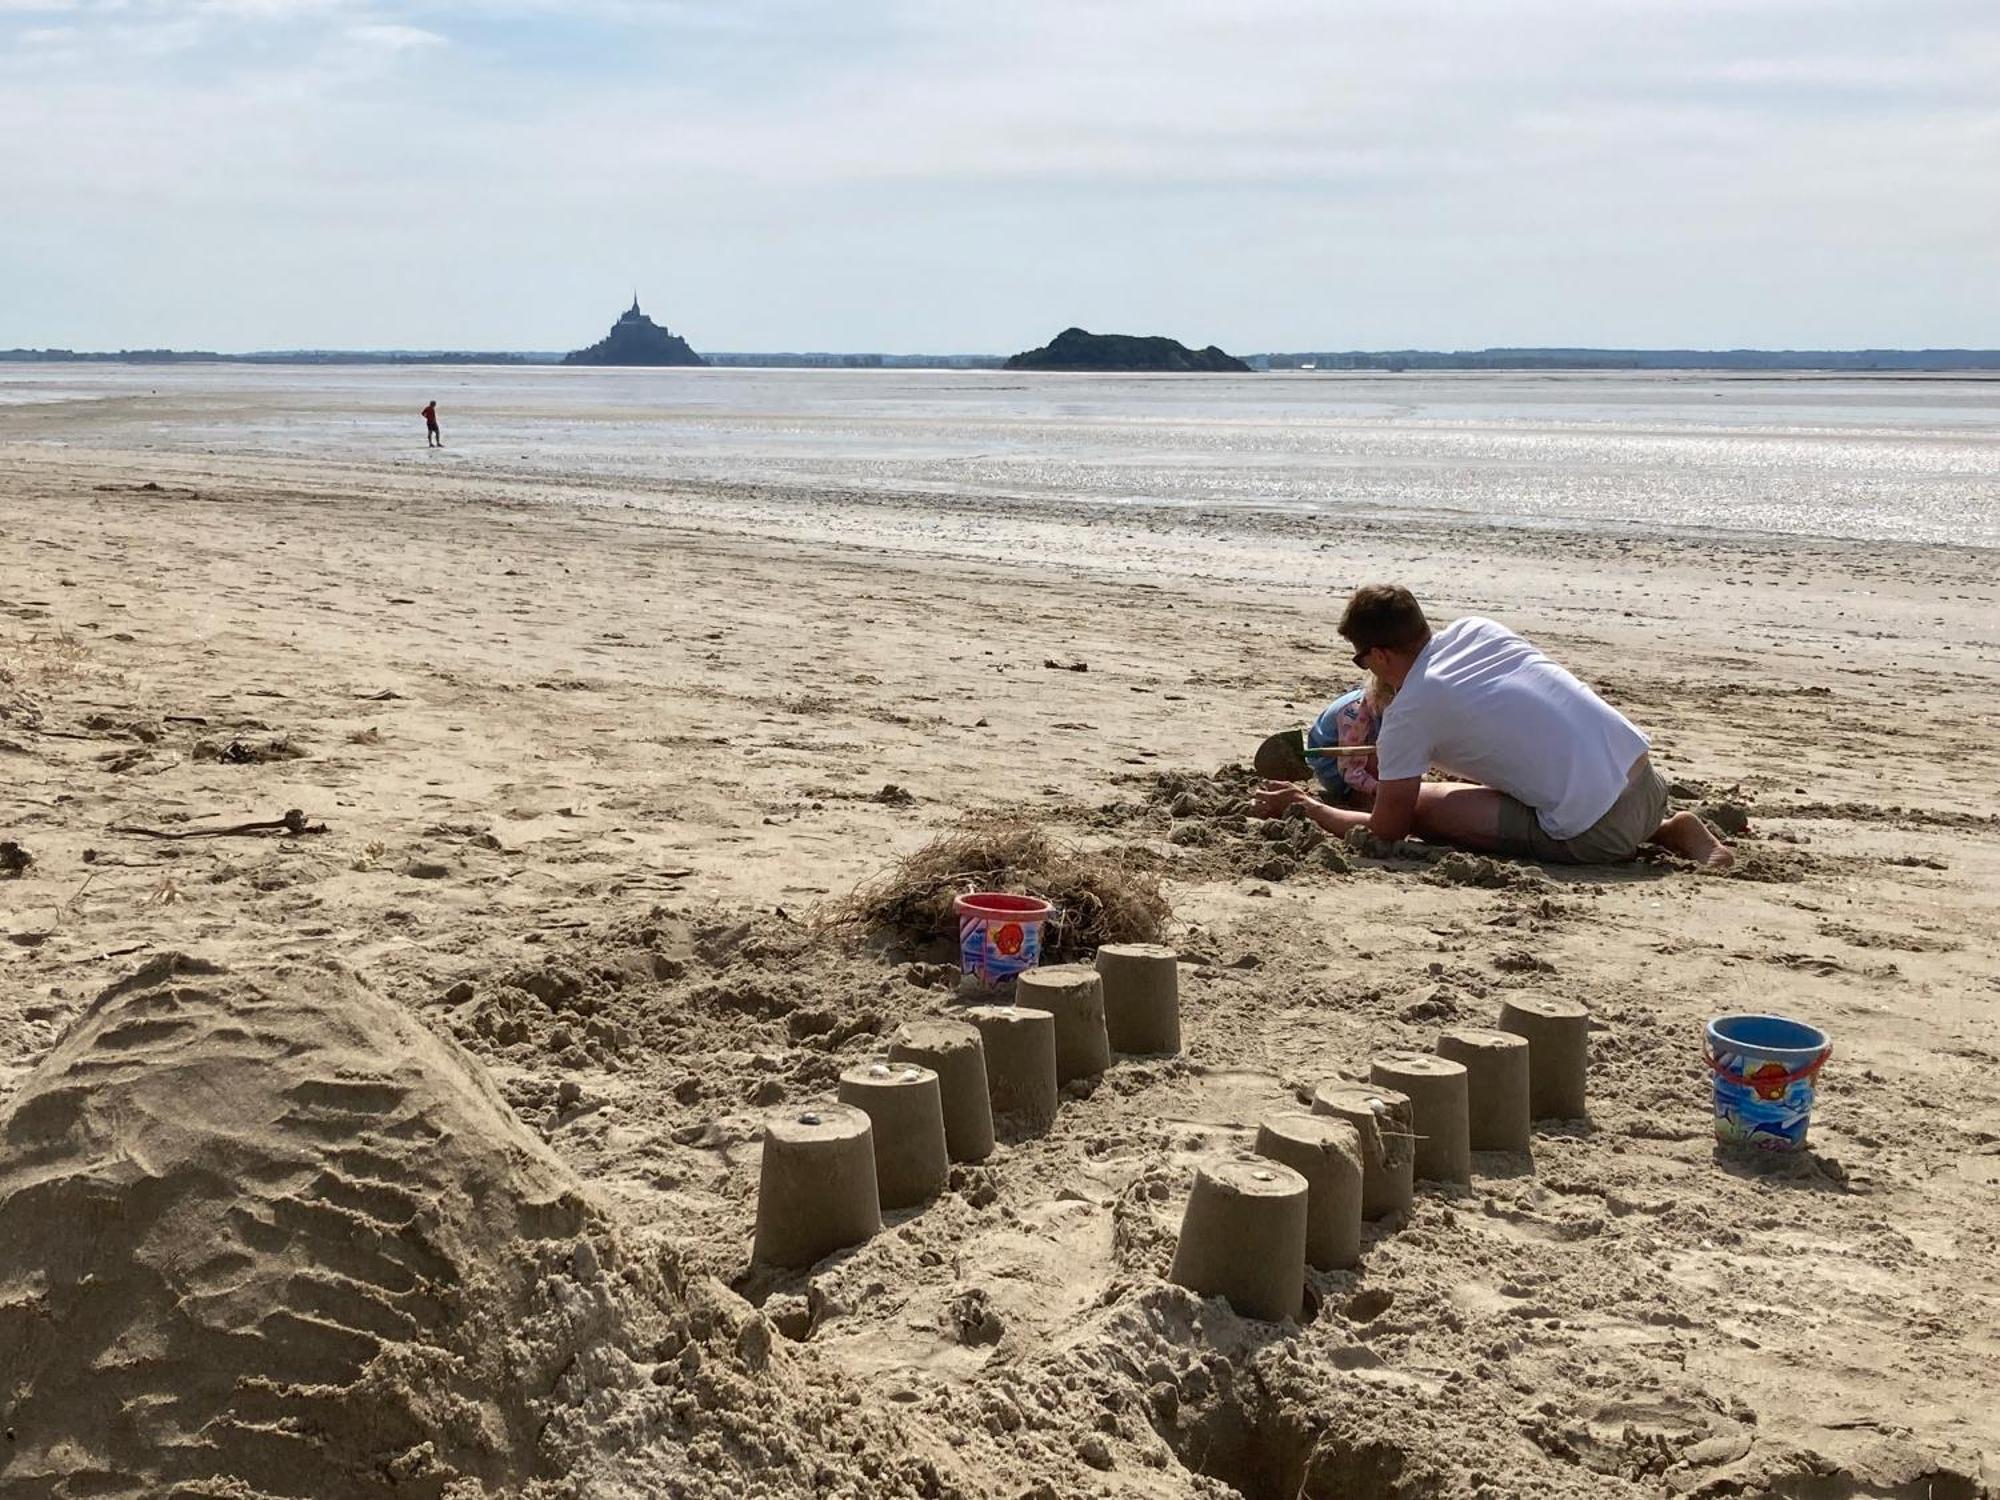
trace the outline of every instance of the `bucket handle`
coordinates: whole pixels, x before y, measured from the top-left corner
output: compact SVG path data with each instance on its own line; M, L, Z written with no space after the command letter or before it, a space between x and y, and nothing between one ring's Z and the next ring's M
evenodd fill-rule
M1830 1041L1815 1059L1801 1067L1777 1076L1766 1075L1752 1079L1726 1069L1709 1046L1704 1043L1704 1057L1712 1073L1735 1083L1751 1085L1760 1088L1781 1088L1814 1076L1822 1069L1832 1055L1832 1045Z

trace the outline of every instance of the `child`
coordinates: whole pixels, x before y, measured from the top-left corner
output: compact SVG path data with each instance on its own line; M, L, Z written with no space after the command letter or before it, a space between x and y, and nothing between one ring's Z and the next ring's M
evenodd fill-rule
M1389 698L1394 692L1369 672L1361 686L1337 698L1306 731L1306 747L1373 745ZM1371 756L1308 756L1309 761L1327 802L1362 807L1371 807L1378 783L1375 773L1375 757Z
M1395 691L1369 673L1361 686L1334 700L1306 730L1291 730L1268 738L1258 750L1254 764L1259 774L1278 780L1317 779L1323 799L1332 805L1371 808L1377 785L1374 756L1306 756L1305 748L1374 744L1382 715Z

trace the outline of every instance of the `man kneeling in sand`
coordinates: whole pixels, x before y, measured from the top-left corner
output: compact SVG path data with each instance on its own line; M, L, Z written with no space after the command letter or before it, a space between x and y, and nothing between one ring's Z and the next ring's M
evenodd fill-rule
M1647 737L1579 680L1513 631L1478 616L1459 619L1434 635L1415 596L1398 585L1370 585L1354 593L1337 629L1356 648L1352 661L1395 690L1377 735L1377 790L1369 812L1328 806L1294 785L1263 787L1252 804L1261 816L1277 816L1294 807L1337 836L1359 827L1390 844L1414 833L1429 842L1560 863L1611 864L1626 861L1649 841L1718 872L1733 863L1733 855L1692 812L1666 817L1668 789L1649 761ZM1422 777L1433 764L1474 784L1425 784Z

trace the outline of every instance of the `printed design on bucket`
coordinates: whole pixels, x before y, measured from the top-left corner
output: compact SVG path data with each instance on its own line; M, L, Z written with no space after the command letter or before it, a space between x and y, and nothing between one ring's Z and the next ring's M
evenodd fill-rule
M1742 1015L1716 1018L1706 1028L1706 1054L1712 1074L1716 1137L1722 1143L1778 1151L1796 1151L1804 1146L1816 1090L1816 1078L1831 1054L1831 1042L1823 1031L1803 1023L1772 1015Z
M1744 1081L1750 1083L1757 1099L1768 1102L1779 1102L1784 1100L1792 1085L1792 1073L1777 1063L1765 1062L1745 1076Z
M1040 898L1006 893L978 892L959 896L953 904L960 923L960 964L962 971L989 985L1010 979L1039 963L1043 925L1054 914L1052 904Z

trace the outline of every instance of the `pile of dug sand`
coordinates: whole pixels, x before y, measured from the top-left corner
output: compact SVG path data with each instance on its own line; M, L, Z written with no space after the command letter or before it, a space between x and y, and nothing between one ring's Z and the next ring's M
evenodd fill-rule
M854 1414L822 1376L793 1367L759 1314L715 1284L683 1275L671 1251L642 1252L500 1099L477 1064L341 969L324 966L233 972L171 954L104 992L29 1078L0 1124L0 1412L0 1495L300 1497L808 1493L836 1480L878 1494L940 1493L938 1472Z
M1036 823L1003 814L981 813L964 818L958 828L940 836L822 912L822 924L836 931L871 932L910 952L938 946L955 952L960 934L955 898L977 890L1034 894L1048 900L1054 911L1040 945L1044 962L1086 960L1105 942L1158 942L1172 913L1155 877L1115 852L1088 849L1053 838Z

